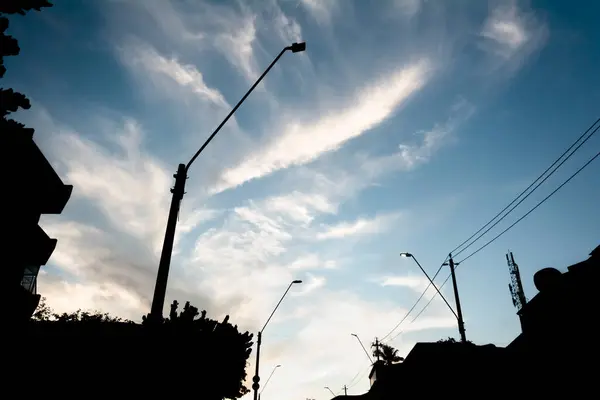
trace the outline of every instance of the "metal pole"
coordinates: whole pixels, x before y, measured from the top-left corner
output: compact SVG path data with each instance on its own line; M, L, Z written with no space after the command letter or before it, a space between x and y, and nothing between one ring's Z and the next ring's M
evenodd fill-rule
M279 365L278 365L274 367L272 371L259 394L259 399L262 392L264 391L272 377L277 368L281 366Z
M350 334L353 336L357 339L360 345L369 359L372 364L373 362L373 361L370 355L367 351L359 337L355 334Z
M347 395L347 387L348 386L344 385L344 391L346 397Z
M173 246L180 204L185 192L185 181L187 178L187 172L191 165L212 140L224 125L237 110L287 50L295 52L304 51L305 47L304 43L295 43L291 46L288 46L283 49L235 106L188 162L187 165L179 164L177 172L174 176L176 178L175 187L170 191L173 193L161 255L153 299L151 309L150 320L162 322L162 312L164 305Z
M179 164L177 172L174 176L175 178L175 186L171 189L172 197L165 235L162 249L152 303L150 316L151 322L158 323L162 322L162 318L171 258L178 216L180 208L180 204L184 194L185 189L186 175L186 168L184 164Z
M290 284L277 304L264 325L263 325L262 329L258 332L256 360L255 372L255 376L253 378L253 383L252 387L254 391L254 395L253 396L254 400L258 400L258 390L260 387L259 383L260 379L259 374L259 362L260 348L262 336L262 333L283 300L294 283L302 283L302 280L293 280Z
M449 256L449 265L451 270L451 274L454 292L455 298L458 323L459 332L461 337L461 341L466 344L466 336L464 324L460 302L457 284L455 273L455 266L451 253Z
M262 80L271 69L277 62L286 51L292 49L289 47L282 49L282 50L247 92L240 100L220 124L190 160L186 166L186 172L190 166L210 142L216 135L228 120L252 92L255 88Z
M413 254L410 254L410 257L414 260L425 276L426 276L430 283L436 290L439 295L443 300L450 310L458 320L459 319L457 314L446 299L445 298L437 286L430 277L421 265Z
M326 389L335 397L336 397L335 393L328 387L323 387Z
M257 347L256 356L255 375L253 378L253 383L252 387L254 391L254 395L253 396L254 400L258 400L258 390L260 387L259 383L260 379L259 374L259 365L260 353L261 339L262 333L263 332L259 331L257 337Z

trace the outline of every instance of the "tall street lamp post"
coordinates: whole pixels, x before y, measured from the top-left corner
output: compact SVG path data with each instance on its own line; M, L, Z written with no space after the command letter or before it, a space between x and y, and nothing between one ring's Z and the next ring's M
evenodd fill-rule
M445 263L442 265L450 265L451 273L453 284L457 311L455 312L453 308L446 299L430 277L418 261L415 256L411 253L403 252L405 253L400 253L400 256L408 258L412 258L443 300L450 310L453 313L457 320L461 340L464 344L466 341L466 336L460 303L454 270L455 265L450 254L450 264Z
M355 337L358 341L363 350L370 361L372 365L373 363L373 361L370 355L364 346L362 342L357 334L352 333L351 335Z
M280 363L273 368L273 369L261 391L258 398L260 400L261 396L261 393L264 392L264 391L276 370L277 368L281 367Z
M187 164L179 164L177 172L174 176L175 182L174 186L171 190L172 198L168 217L167 224L159 265L153 297L151 309L150 318L153 322L160 321L162 317L168 278L177 222L181 201L185 193L185 185L187 177L187 173L191 165L235 112L247 98L266 75L288 49L294 53L305 51L306 46L305 42L293 44L284 48L271 63L267 68L230 112L193 156Z
M323 387L330 392L335 398L336 396L332 390L328 387Z
M253 383L252 387L254 391L254 400L258 400L258 389L260 388L259 381L260 381L259 372L260 350L262 337L262 333L270 321L276 311L292 286L293 285L302 283L302 280L295 280L291 282L281 298L270 315L260 331L258 332L257 337L256 361L255 366L255 375L253 378Z

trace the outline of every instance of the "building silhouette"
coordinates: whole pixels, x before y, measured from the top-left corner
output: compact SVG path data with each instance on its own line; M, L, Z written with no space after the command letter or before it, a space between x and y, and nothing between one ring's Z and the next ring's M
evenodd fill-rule
M597 318L600 308L600 294L598 288L600 276L600 245L590 253L588 259L567 267L567 271L563 273L553 268L543 268L534 275L534 283L539 292L523 306L519 313L522 325L522 333L512 342L507 347L516 363L525 369L537 372L530 376L530 386L550 392L559 390L580 391L592 390L595 382L595 370L592 365L600 354L597 330Z
M553 268L543 268L534 275L534 282L539 293L521 306L518 313L523 331L505 348L488 345L479 346L472 343L462 343L451 340L432 343L417 343L401 363L385 365L381 362L375 362L369 375L370 387L369 392L359 395L341 395L334 398L338 400L347 399L376 400L400 399L415 396L430 398L452 394L463 397L483 398L499 396L519 397L526 394L538 397L557 396L576 398L587 396L596 390L596 361L600 355L596 327L600 306L600 292L597 287L600 280L600 245L590 253L588 259L567 267L567 271L563 273Z
M40 297L37 291L37 276L41 267L47 263L57 244L57 240L49 237L39 225L41 214L60 214L70 198L73 186L65 185L34 141L32 129L23 129L15 125L6 125L10 127L0 136L1 157L5 173L7 194L3 199L3 225L6 235L2 243L2 253L4 265L0 273L0 290L5 298L3 302L6 317L13 321L27 321L38 305Z

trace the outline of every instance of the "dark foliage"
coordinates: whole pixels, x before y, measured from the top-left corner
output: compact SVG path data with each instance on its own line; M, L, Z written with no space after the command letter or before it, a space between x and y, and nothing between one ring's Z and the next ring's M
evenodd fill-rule
M0 13L5 14L16 14L25 15L28 11L32 10L41 11L42 8L47 7L51 7L53 4L46 0L0 0Z
M449 337L446 339L441 339L436 343L445 343L452 344L461 343L463 342L457 341L455 338ZM473 342L467 340L465 344L469 344L473 345Z
M122 322L133 323L133 321L123 319L118 317L114 317L106 313L102 313L98 311L84 311L80 309L74 312L68 313L61 313L63 314L56 313L46 304L46 300L42 297L39 304L32 317L33 321L41 322L43 321L47 322L70 323L113 323Z
M25 15L27 11L34 9L39 11L44 7L50 7L53 5L45 0L0 0L0 78L4 76L6 69L4 65L4 56L17 56L20 51L17 40L6 33L9 26L9 20L3 15L8 14L16 14ZM2 119L1 126L3 132L12 132L25 134L30 136L33 134L33 130L25 128L25 126L13 120L5 118L11 113L15 112L20 108L29 109L31 105L26 96L11 89L0 88L0 111Z
M17 40L6 33L9 25L9 20L4 16L7 14L16 14L25 15L28 11L33 10L41 11L42 8L47 7L52 7L53 4L46 0L0 0L0 78L4 76L6 69L4 66L4 56L14 56L19 54L20 50ZM3 110L6 106L3 97L1 106Z
M398 350L389 345L380 343L379 342L375 342L370 345L373 349L373 356L381 360L385 365L389 365L397 363L404 360L404 358L398 355Z
M243 385L247 376L246 369L247 363L251 353L253 334L246 332L242 333L238 331L238 327L229 323L229 315L221 322L207 318L205 309L201 312L195 307L186 302L182 311L178 312L179 303L175 300L171 305L169 317L159 326L148 324L145 316L142 322L151 329L162 330L170 334L193 334L194 341L201 344L203 357L215 371L221 371L204 391L205 396L210 399L239 398L250 391Z
M94 357L70 358L77 369L69 372L76 375L84 371L91 376L99 376L116 384L122 380L123 391L130 390L130 382L122 377L129 376L129 371L133 370L148 380L194 382L201 386L201 398L208 400L237 399L250 391L245 386L247 362L251 353L253 335L248 332L241 333L236 326L231 324L227 316L220 322L206 317L206 311L200 312L187 302L179 313L177 300L172 303L170 317L163 320L162 324L138 324L102 313L81 311L59 314L54 312L42 299L32 318L31 334L56 345L44 348L44 357L53 358L62 346L89 346L85 354L94 354ZM189 395L188 385L177 385L170 395L181 397ZM144 387L142 392L147 395L155 394ZM102 365L112 364L111 370L103 369Z

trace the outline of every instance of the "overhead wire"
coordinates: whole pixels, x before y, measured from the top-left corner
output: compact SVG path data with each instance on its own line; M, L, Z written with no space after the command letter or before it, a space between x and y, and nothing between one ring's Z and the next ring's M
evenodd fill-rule
M461 263L470 258L485 248L492 243L525 218L546 201L551 197L590 164L600 155L600 151L590 159L581 167L565 181L547 196L537 204L525 214L504 230L485 244L464 258L458 263Z
M347 389L350 389L357 385L357 384L361 382L365 375L369 370L371 367L371 365L369 365L368 368L364 369L360 375L360 377L353 383L346 386Z
M600 120L599 118L580 136L540 175L524 190L503 209L477 231L464 241L453 249L450 253L454 253L462 247L492 223L516 202L553 168L559 162L561 163L557 166L523 198L505 214L483 233L465 247L460 250L455 256L463 252L477 241L507 216L519 205L527 198L559 168L588 140L595 134L600 126L596 127L590 135L586 138L561 162L559 161L588 134Z
M348 385L348 386L353 384L357 378L362 372L364 370L360 369L359 369L354 376L349 382L347 385Z
M560 162L555 168L524 197L503 216L484 232L480 235L467 246L460 250L455 256L460 254L470 247L494 227L507 216L553 174L559 168L586 142L600 129L600 125L594 128L600 121L599 117L578 139L574 142L537 178L510 203L493 218L481 228L449 253L453 253L467 243L474 237L500 216L551 170L556 164ZM546 201L597 158L600 154L600 152L587 162L564 182L524 215L495 237L473 252L456 264L456 268L464 261L470 258L488 246L525 218ZM393 333L408 317L412 313L431 285L431 281L413 305L397 325L386 335L381 339L382 341ZM437 291L428 302L408 324L412 324L428 307L437 295ZM445 260L431 280L434 281L444 264L448 260L447 256ZM406 330L401 330L388 341L393 341ZM449 274L442 284L438 289L440 290L447 282L451 276ZM577 146L564 160L560 161L576 144ZM579 142L593 129L593 130L580 144Z
M462 253L470 247L493 228L505 218L517 207L524 201L541 185L550 177L584 144L600 129L600 125L594 129L590 135L589 135L561 162L542 180L524 197L517 203L505 214L492 225L488 229L482 233L473 241L453 256L457 256Z
M527 213L522 216L512 224L489 241L485 244L455 264L456 265L455 269L459 267L462 263L476 254L488 246L507 232L524 219L549 199L583 170L597 158L600 156L600 152L599 151L560 185L528 211ZM437 291L429 301L409 323L413 323L427 308L437 295ZM440 291L451 277L450 273L438 288ZM402 331L395 336L390 340L394 340Z
M400 321L385 335L379 339L382 342L388 337L393 334L395 330L399 328L412 312L424 296L431 286L432 284L430 281L427 286L413 305L406 313ZM443 265L447 261L449 256L446 256L445 260L443 261L438 269L432 278L433 282L442 269Z

